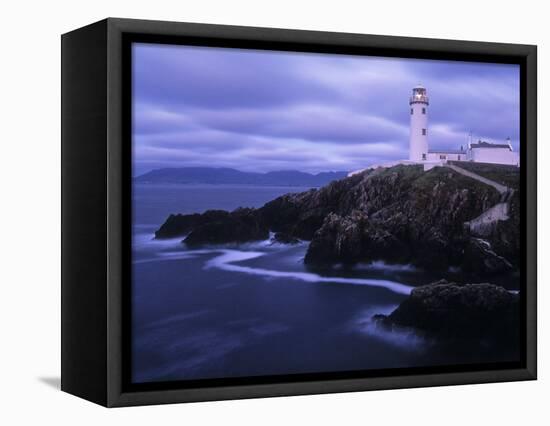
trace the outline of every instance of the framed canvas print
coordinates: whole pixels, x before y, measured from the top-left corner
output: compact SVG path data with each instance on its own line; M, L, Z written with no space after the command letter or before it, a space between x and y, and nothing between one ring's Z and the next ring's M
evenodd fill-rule
M117 19L107 19L62 36L62 390L107 406L118 406L536 379L536 46Z

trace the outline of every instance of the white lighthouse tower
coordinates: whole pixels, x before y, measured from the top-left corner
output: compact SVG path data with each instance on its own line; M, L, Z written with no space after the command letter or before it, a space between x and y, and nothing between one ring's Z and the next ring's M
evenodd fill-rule
M413 88L413 92L409 102L410 106L410 135L409 160L414 161L423 161L427 160L428 150L428 110L429 100L425 88L421 86L417 86Z

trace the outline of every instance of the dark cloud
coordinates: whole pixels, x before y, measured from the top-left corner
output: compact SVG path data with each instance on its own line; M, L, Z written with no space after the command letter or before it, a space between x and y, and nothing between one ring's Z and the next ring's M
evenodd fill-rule
M363 57L138 44L134 46L134 170L137 175L153 168L204 165L231 167L253 171L299 168L306 171L351 170L373 164L408 157L409 96L412 87L420 83L427 87L430 98L430 146L434 148L457 148L466 144L469 131L477 137L497 142L511 136L516 149L519 141L519 68L509 65Z

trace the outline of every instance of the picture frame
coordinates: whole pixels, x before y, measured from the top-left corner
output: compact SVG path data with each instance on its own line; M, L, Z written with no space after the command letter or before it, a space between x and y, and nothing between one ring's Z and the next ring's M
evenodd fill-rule
M109 18L62 35L62 279L61 288L62 308L61 387L63 391L109 407L374 390L498 382L536 379L537 305L536 183L537 97L537 46L511 44L369 35ZM132 384L130 379L131 275L131 137L132 133L131 76L131 44L136 42L316 53L516 64L520 66L521 251L520 332L522 344L520 362L511 364L378 370L371 372L326 372L322 374L288 375L213 379L187 382Z

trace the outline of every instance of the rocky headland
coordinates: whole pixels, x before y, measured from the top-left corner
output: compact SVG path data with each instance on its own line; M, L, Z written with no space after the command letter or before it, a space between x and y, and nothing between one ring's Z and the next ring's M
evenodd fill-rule
M484 167L483 172L489 171L493 180L505 174L506 184L514 189L508 194L505 220L486 221L481 232L468 224L502 201L503 195L492 186L463 175L448 167L436 167L424 173L422 166L410 165L399 165L389 168L369 169L350 177L335 181L319 189L283 195L257 209L241 208L231 212L212 210L202 214L170 215L165 222L156 232L156 238L182 237L185 244L195 246L204 244L235 243L266 239L270 232L275 232L277 241L291 243L300 240L310 241L304 261L308 265L350 264L381 260L391 263L406 263L435 271L445 271L455 267L468 276L482 278L515 270L519 265L519 169Z
M422 166L402 165L386 168L370 169L331 183L319 189L283 195L256 209L240 208L231 212L211 210L202 214L170 215L156 233L156 239L181 237L186 245L193 247L211 244L236 243L264 240L273 232L275 241L287 244L309 241L304 261L309 268L321 268L336 264L349 265L379 261L414 265L444 278L450 270L459 271L460 282L439 281L414 288L409 296L389 315L374 315L374 325L391 331L409 329L436 342L441 351L467 358L485 353L489 359L516 359L519 348L519 295L491 282L499 283L499 276L512 274L519 270L520 244L519 169L505 166L466 164L469 174L456 167L436 167L424 173ZM472 172L485 179L471 178Z

